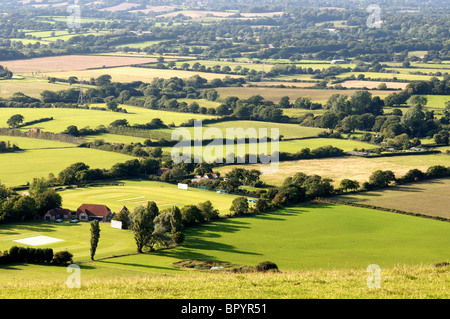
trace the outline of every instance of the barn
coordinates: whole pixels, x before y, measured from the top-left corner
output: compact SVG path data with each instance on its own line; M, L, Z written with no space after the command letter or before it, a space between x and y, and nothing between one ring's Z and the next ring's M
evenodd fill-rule
M89 204L83 204L77 209L76 216L80 221L91 221L96 220L100 221L105 222L111 221L113 214L109 208L105 205Z

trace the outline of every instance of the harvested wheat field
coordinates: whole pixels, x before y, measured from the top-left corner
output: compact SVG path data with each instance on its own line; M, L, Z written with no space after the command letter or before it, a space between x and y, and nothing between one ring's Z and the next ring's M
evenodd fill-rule
M369 89L377 89L380 84L385 83L387 88L390 89L405 89L406 87L409 83L392 82L372 81L371 81L350 80L340 83L343 87L348 88L363 88L365 87Z
M45 57L37 58L6 61L0 61L0 65L6 67L14 73L29 73L38 72L42 73L47 72L70 71L84 70L94 68L125 66L135 64L148 63L157 62L156 58L127 57L109 56L82 55L66 55L62 56Z

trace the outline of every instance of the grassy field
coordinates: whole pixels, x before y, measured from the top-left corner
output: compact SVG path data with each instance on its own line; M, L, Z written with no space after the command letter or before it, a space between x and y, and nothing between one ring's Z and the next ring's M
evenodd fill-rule
M255 95L260 95L267 100L278 103L283 96L289 96L292 104L298 97L310 97L312 101L324 103L334 94L341 94L352 95L357 89L340 90L326 89L322 90L318 89L298 88L272 88L250 87L226 87L224 88L218 88L217 90L221 98L229 96L237 96L241 99L245 99ZM392 91L374 90L370 90L373 96L377 96L384 97L392 93Z
M347 195L337 196L336 199L389 208L418 213L432 216L436 216L450 218L450 198L448 195L450 191L450 179L437 179L432 180L403 185L387 189Z
M160 43L161 41L156 40L154 41L147 41L132 43L127 44L119 46L117 46L117 49L121 49L124 47L135 48L139 48L143 49L147 47L151 47L152 45Z
M14 93L21 92L27 95L35 98L39 98L41 97L40 93L45 90L55 91L66 90L70 88L79 88L79 84L74 84L70 87L69 84L60 82L56 83L48 83L48 81L43 79L25 78L19 78L15 79L4 80L0 81L0 98L7 98L11 97Z
M77 146L74 144L48 140L39 139L23 137L7 136L0 136L0 141L10 142L16 145L20 148L26 150L34 149L61 148L73 148Z
M205 139L204 133L210 128L215 129L209 132L213 132L217 128L225 138L227 129L235 129L240 138L244 136L237 130L241 129L245 131L243 132L250 134L253 128L255 130L258 138L266 136L272 136L272 128L275 135L278 128L278 135L281 135L285 138L300 138L318 136L316 135L324 130L320 128L304 127L295 124L281 123L257 121L237 120L239 121L232 121L220 122L206 125L202 125L202 136L194 136L197 134L194 127L188 127L182 128L190 132L192 138L201 139ZM171 134L175 130L171 129L161 129L161 131ZM213 134L211 138L215 137Z
M154 118L159 118L167 125L173 123L178 125L193 118L200 119L206 119L216 117L206 115L174 112L155 110L131 106L120 105L120 107L127 109L127 113L122 113L96 110L76 109L52 108L45 109L31 108L2 108L0 115L0 126L7 127L6 121L14 114L20 114L24 116L24 122L39 119L43 117L53 117L53 121L38 123L25 128L31 128L29 127L39 128L44 131L49 131L58 133L64 131L69 125L75 125L80 129L88 126L94 128L100 125L108 126L112 122L119 119L127 119L130 125L137 124L144 124L149 122ZM93 104L90 106L105 107L105 104Z
M402 73L392 73L372 72L347 72L339 74L335 77L340 78L345 78L354 75L356 78L360 74L364 74L366 79L391 79L396 78L400 80L418 81L421 80L428 81L434 76L424 75L413 75L408 72ZM412 70L411 68L410 72L417 71L421 70ZM443 77L441 76L436 78L442 79Z
M221 214L227 214L231 205L232 200L237 197L234 195L222 194L218 194L212 191L208 191L192 188L185 190L178 190L177 185L154 181L129 180L124 182L124 186L109 186L80 188L61 191L60 193L63 199L63 206L68 209L75 210L83 203L98 204L102 204L106 205L112 210L116 212L124 205L131 210L140 205L146 205L148 201L155 201L160 209L169 208L173 206L183 206L189 204L197 204L209 200L213 203L214 207L218 209Z
M138 143L143 143L143 142L148 139L145 138L130 136L113 134L106 133L102 134L94 135L90 135L84 136L84 137L89 140L101 139L107 142L114 143L121 143L125 144Z
M185 79L195 75L198 75L208 80L219 78L223 78L227 76L234 77L241 77L235 75L219 74L203 72L177 70L144 68L124 66L125 67L117 67L105 69L101 69L66 71L56 72L58 71L47 71L42 76L48 77L48 76L60 78L67 78L71 76L75 76L79 78L86 79L95 78L104 74L108 74L112 76L112 81L121 82L126 82L141 81L147 83L151 82L155 78L163 78L167 79L173 77L177 77ZM142 58L134 58L142 60L133 63L137 64L145 63ZM133 64L132 62L127 64Z
M291 153L296 153L303 149L308 148L311 150L330 145L341 149L346 152L355 149L372 149L378 146L358 141L328 138L314 138L312 139L308 139L285 141L280 141L277 147L271 143L259 143L245 144L245 154L271 154L275 151ZM238 148L237 143L233 145L224 145L218 147L204 143L202 148L202 152L197 155L203 155L204 159L210 162L214 161L217 158L226 158L227 154L233 153L238 156L242 156L244 151ZM163 152L170 153L177 150L184 153L184 147L163 147ZM197 150L193 147L191 149L191 153L196 154Z
M338 184L342 179L347 178L359 181L361 183L367 181L372 173L376 170L392 170L398 176L402 176L412 168L416 168L425 171L431 166L436 165L449 165L449 156L444 154L438 154L436 155L423 155L403 156L372 158L350 157L349 156L336 158L320 159L304 160L284 162L280 162L278 172L271 174L262 174L261 179L267 183L273 185L281 185L285 178L291 176L297 172L304 172L308 174L315 174L333 179ZM229 171L234 167L254 168L261 169L268 165L262 164L254 164L245 167L240 165L232 166L223 166L217 170L223 174Z
M309 110L305 109L289 108L283 108L283 115L285 115L294 118L298 118L304 115L304 114L311 113L315 115L315 116L320 115L326 112L326 110L325 109Z
M56 291L58 295L70 298L93 297L123 298L127 297L202 298L239 297L284 298L344 297L363 298L448 296L449 267L435 268L431 265L449 260L447 236L450 230L450 223L361 208L323 204L291 207L254 217L226 219L185 230L186 241L178 248L143 254L119 257L81 264L82 289L69 289L64 285L68 275L65 268L34 265L1 267L0 282L3 288L1 293L3 297L46 298ZM43 234L65 240L59 243L50 245L55 250L68 248L69 252L74 252L77 260L88 258L90 233L88 223L71 224L67 223L58 224L39 222L0 227L3 239L0 243L2 249L13 246L13 239ZM185 259L208 259L247 265L255 265L264 260L271 260L278 265L281 273L249 273L237 274L208 271L201 272L175 268L173 263ZM112 229L102 222L100 242L97 251L98 257L119 250L123 252L135 250L131 231ZM381 267L381 289L373 290L367 289L367 265L376 264ZM12 285L11 278L16 279Z
M179 103L185 102L186 103L189 105L195 102L199 104L200 107L212 108L216 108L221 105L221 103L216 101L209 101L205 99L191 99L185 98L183 99L177 99Z
M377 89L380 84L385 83L388 89L405 89L406 87L409 83L397 82L368 81L349 80L341 83L340 83L343 87L348 88L363 88L365 87L369 89Z
M16 186L25 184L32 181L34 177L48 177L49 173L57 174L70 165L76 162L84 162L92 168L102 168L109 169L113 165L119 162L123 162L135 158L124 154L85 148L55 148L53 149L40 149L28 150L21 152L8 153L0 154L0 161L2 164L0 167L0 181L7 186ZM61 142L51 142L57 145ZM4 139L8 140L9 136ZM40 140L36 143L41 143Z
M0 231L1 237L0 246L2 251L6 250L15 245L27 247L27 245L15 242L15 240L37 236L46 236L64 240L56 243L36 246L40 248L50 247L55 251L69 250L74 256L74 261L83 260L90 260L90 254L89 246L90 238L90 223L81 222L76 224L69 223L69 220L59 224L52 222L32 222L6 225L2 225ZM132 253L136 251L133 237L131 231L120 230L110 227L110 223L101 223L101 241L98 246L96 254L98 258L119 254Z
M54 298L55 295L65 299L140 299L144 298L165 299L260 299L290 299L291 305L297 299L446 299L450 297L447 287L450 285L450 267L438 268L431 266L400 266L382 269L381 286L378 290L367 288L367 279L370 274L363 269L318 270L272 273L246 273L242 274L193 272L162 275L153 275L147 271L153 267L145 267L140 271L132 272L117 265L117 269L110 269L119 279L108 279L96 273L109 270L97 262L95 266L90 265L81 267L82 280L81 289L69 289L66 284L68 274L65 267L53 267L51 277L47 266L31 265L15 265L1 271L15 280L10 280L3 283L0 298L31 299ZM24 282L22 277L31 278L30 282Z
M423 95L426 99L427 97L427 105L425 106L432 108L444 108L446 102L450 101L450 96L444 95Z

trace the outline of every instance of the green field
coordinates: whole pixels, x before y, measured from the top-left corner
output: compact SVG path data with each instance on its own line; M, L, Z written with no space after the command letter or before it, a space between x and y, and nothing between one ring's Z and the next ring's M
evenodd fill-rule
M421 80L428 81L434 76L424 75L414 75L409 73L393 73L371 72L346 72L340 74L335 77L340 78L345 78L353 75L357 78L359 74L364 74L366 79L391 79L396 78L400 80L419 81ZM412 72L417 71L421 70L415 70L411 69ZM442 76L436 78L438 78L442 80Z
M111 210L117 212L123 205L131 210L140 205L146 205L148 201L155 201L160 209L169 208L173 206L183 206L189 204L196 204L209 200L213 203L214 207L218 209L221 214L229 213L232 200L237 197L235 195L219 194L215 192L191 188L187 190L178 190L177 185L154 181L129 180L124 182L124 186L110 186L79 188L61 191L60 193L63 199L63 206L68 209L75 210L83 203L107 205Z
M46 90L55 91L66 90L70 88L78 89L80 85L76 84L70 86L66 83L48 83L48 81L43 79L24 78L24 79L19 78L15 79L4 80L0 81L0 98L7 98L11 97L15 93L20 92L32 97L37 98L41 97L40 93Z
M88 126L92 128L96 128L100 125L108 126L112 122L119 119L127 119L130 125L137 124L144 124L149 122L154 118L159 118L167 125L173 122L176 126L193 118L200 119L212 118L215 116L154 110L131 106L120 105L120 107L127 109L127 113L122 113L106 111L78 109L50 108L46 109L32 108L2 108L0 115L0 127L7 127L6 121L14 114L20 114L24 116L24 122L39 119L43 117L53 117L52 121L35 124L28 127L39 128L44 131L48 131L58 133L63 132L69 125L75 125L80 129ZM106 107L105 104L93 104L90 106L102 107Z
M203 144L201 151L198 155L203 155L203 158L209 162L213 161L217 158L226 158L226 155L234 152L235 156L241 156L244 154L271 154L276 151L290 153L296 153L303 149L308 148L311 150L321 147L329 146L330 145L341 149L346 152L356 149L370 149L379 148L375 145L358 141L342 139L324 138L310 138L312 139L307 139L284 141L279 142L277 148L275 144L259 142L260 143L245 144L245 152L238 148L238 144L226 145L216 147L215 145L209 145L206 143ZM170 153L177 150L182 153L185 151L183 147L163 147L163 152ZM197 155L198 150L192 147L190 152Z
M325 109L309 110L305 109L289 108L283 108L283 115L285 115L294 118L298 118L308 113L310 113L314 114L314 116L320 115L326 112L326 110Z
M62 31L63 30L55 30L53 31L40 31L26 32L25 35L28 36L32 36L38 38L40 38L48 42L53 42L59 40L67 40L75 36L81 35L85 36L90 35L101 35L109 33L111 31L96 31L92 30L90 31L79 33L70 33L66 30ZM51 34L54 32L54 35Z
M402 185L391 188L381 190L338 196L337 195L336 199L389 208L433 216L437 216L446 218L450 218L450 212L447 207L450 207L450 198L448 195L450 191L450 179L435 179L429 181L417 182L410 184Z
M156 40L154 41L147 41L132 43L127 44L119 46L117 46L117 49L123 49L123 47L135 48L139 48L144 49L144 48L152 46L152 45L160 43L162 41Z
M76 224L69 223L69 220L59 224L52 222L32 222L7 225L2 225L0 229L1 235L0 247L2 251L6 250L15 245L27 247L28 245L15 242L14 240L22 239L41 235L61 239L64 241L43 245L37 247L50 247L55 251L66 250L70 251L74 256L74 261L81 260L89 260L90 223L81 222ZM110 256L116 254L130 253L135 252L134 242L131 231L121 230L110 227L109 223L101 223L101 233L102 241L100 242L97 250L98 258Z
M427 102L426 106L432 108L444 108L446 102L450 101L450 96L444 95L423 95L426 99L427 97Z
M131 136L122 135L114 134L105 133L101 134L95 135L90 135L84 136L85 138L89 140L93 140L100 139L110 143L121 143L125 144L138 143L143 143L143 142L148 139L144 138Z
M48 271L48 266L38 265L14 265L2 269L2 287L0 297L4 299L34 299L47 298L51 299L55 296L66 299L141 299L145 298L160 299L227 299L231 298L244 299L349 299L448 299L450 294L447 288L450 284L450 272L448 267L420 266L399 266L381 269L381 288L373 289L367 287L368 272L364 269L355 269L284 271L277 273L240 273L236 274L220 272L172 272L167 267L150 266L146 265L131 271L123 265L130 266L130 262L118 260L116 265L105 266L100 262L81 266L81 289L68 288L66 283L69 275L64 267L52 267L52 272ZM164 271L164 275L153 275L150 271ZM109 279L113 274L118 279ZM137 255L135 262L141 262Z
M9 142L16 145L20 148L24 150L36 149L63 148L75 148L76 146L74 144L48 140L38 139L25 137L5 136L0 136L0 141Z
M254 265L264 260L274 261L281 271L318 271L322 270L335 271L348 269L365 270L369 264L378 264L383 270L398 266L426 266L450 260L448 239L450 224L445 222L355 207L322 204L296 206L252 217L224 219L185 230L186 240L180 247L151 253L119 257L88 263L83 271L86 278L114 279L120 274L125 278L154 276L155 272L161 274L194 273L173 268L173 262L189 259L209 259L237 264ZM67 222L61 224L37 222L0 227L2 234L1 249L6 249L15 244L12 240L41 234L65 240L63 242L41 246L55 249L66 249L74 253L76 260L88 259L89 250L89 224L81 223L74 225ZM97 251L98 257L119 252L133 251L135 247L131 231L111 229L108 223L101 223L101 237ZM46 269L34 268L36 272L43 272L44 277L55 270L54 266ZM10 272L6 269L0 274L0 283L3 283ZM40 282L42 277L36 276L32 282ZM34 273L32 264L29 272Z
M217 90L221 98L232 96L237 96L241 99L246 99L255 95L260 95L267 100L278 103L283 96L289 96L292 104L298 97L310 97L312 101L317 102L324 103L334 94L345 94L350 96L357 90L355 89L340 90L328 89L291 88L272 88L250 87L226 87L222 88L218 88ZM382 98L392 93L392 91L374 90L369 90L373 96L379 96Z
M47 178L49 173L53 173L55 176L61 171L70 165L76 162L84 162L92 168L100 168L109 169L113 165L119 162L123 162L135 158L130 156L119 153L98 150L85 148L64 148L58 147L60 142L53 142L56 148L50 149L40 149L28 150L21 152L8 153L0 154L0 161L2 164L0 167L0 181L7 186L16 186L25 184L32 181L34 177L43 177ZM9 136L4 139L8 140ZM37 143L41 143L39 139Z
M241 77L234 75L220 74L201 72L179 70L163 69L159 69L136 67L116 67L114 68L108 68L107 70L101 69L97 69L77 71L47 72L41 76L46 77L44 78L51 77L63 78L65 79L75 75L77 78L88 79L92 77L95 78L104 74L110 74L113 82L126 82L141 81L149 84L154 78L162 78L167 79L172 77L176 77L186 79L195 75L198 75L208 80L219 78L224 78L225 76L236 77Z
M199 104L200 107L212 108L216 108L221 105L221 103L216 101L210 101L203 99L192 99L185 98L181 99L177 99L179 103L185 102L186 103L189 105L195 102L195 103Z

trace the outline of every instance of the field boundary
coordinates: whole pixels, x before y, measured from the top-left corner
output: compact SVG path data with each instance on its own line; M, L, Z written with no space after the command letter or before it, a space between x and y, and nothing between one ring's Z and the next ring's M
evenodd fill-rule
M364 208L372 209L382 211L389 212L406 215L424 218L437 220L445 222L450 222L450 219L445 217L433 216L413 212L405 211L397 209L388 208L380 206L365 204L358 203L345 200L336 200L330 199L318 198L311 201L311 202L319 204L335 204L349 206Z

